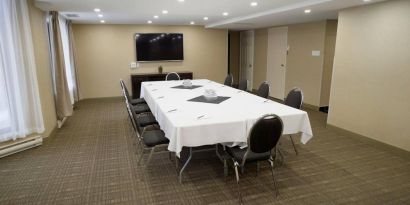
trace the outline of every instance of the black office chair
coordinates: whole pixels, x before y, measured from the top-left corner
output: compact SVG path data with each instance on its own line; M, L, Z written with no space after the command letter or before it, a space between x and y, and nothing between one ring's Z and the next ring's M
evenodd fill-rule
M226 147L226 151L231 157L234 164L239 199L242 204L242 198L239 183L239 176L238 167L244 167L245 163L252 162L257 162L267 160L271 167L272 174L276 197L278 195L278 191L276 181L274 175L274 160L272 156L272 149L275 148L282 134L283 128L283 123L280 117L274 114L265 115L258 119L251 129L247 140L248 146L246 149L242 149L239 147Z
M257 95L264 98L268 98L270 90L270 86L269 85L266 81L262 83L259 87L257 93Z
M146 166L148 166L155 150L156 149L162 147L167 147L169 142L164 133L157 124L145 125L141 123L141 115L136 115L134 109L133 111L133 106L129 106L128 102L126 101L129 111L131 122L133 126L136 137L138 142L136 146L141 148L140 156L138 160L138 164L140 164L144 155L144 150L149 150L150 153L146 162ZM171 153L169 152L170 156L171 160Z
M150 125L158 124L158 123L155 118L152 114L151 112L147 112L139 114L135 113L135 111L133 109L134 106L130 105L128 100L125 100L126 109L131 123L134 130L134 131L137 130L137 126L134 119L134 114L138 119L139 123L141 127L149 126ZM132 113L133 111L134 113Z
M148 112L151 112L149 106L145 103L143 103L135 104L133 106L131 98L129 98L129 95L128 90L125 85L123 81L121 79L120 82L125 100L127 102L133 107L136 114L140 114Z
M233 82L233 75L231 74L227 74L229 75L225 78L224 85L231 86L232 88Z
M244 79L240 81L238 87L239 90L247 91L247 88L248 80Z
M283 128L283 123L280 117L274 114L269 114L265 115L258 119L251 129L247 140L248 146L246 149L242 149L239 147L226 147L226 151L231 157L234 164L236 178L238 191L239 200L242 202L242 198L239 183L239 176L238 167L244 167L245 163L252 162L257 162L267 160L271 167L272 174L276 197L278 195L278 191L276 181L274 175L274 160L272 156L272 149L275 148L282 134Z
M129 99L130 99L131 104L134 105L138 104L142 104L146 103L145 99L143 98L132 99L129 94L128 90L123 80L121 79L120 78L120 83L123 93L123 95L127 97Z
M178 73L174 72L171 72L167 74L165 79L166 81L175 80L180 80L180 75L179 77Z
M288 94L284 102L285 105L298 109L301 109L303 101L303 93L301 89L299 88L293 88ZM296 148L295 144L293 140L292 135L289 135L296 155L298 155L298 152Z

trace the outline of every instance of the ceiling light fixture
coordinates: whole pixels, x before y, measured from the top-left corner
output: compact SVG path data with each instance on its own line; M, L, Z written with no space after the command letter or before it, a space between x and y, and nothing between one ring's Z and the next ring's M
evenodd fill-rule
M150 20L147 21L148 24L152 24L152 21Z
M193 25L196 23L193 21L191 21L190 24Z
M227 12L223 12L222 15L224 16L228 16L230 14Z
M100 20L100 23L105 23L105 20Z
M362 0L365 2L370 2L372 0Z
M178 0L178 2L184 2L186 0Z
M98 14L98 17L101 18L103 17L103 14Z
M97 12L101 12L101 9L97 8L95 8L94 11Z
M163 14L168 14L168 11L167 10L163 10L162 13Z
M249 4L253 7L255 7L259 4L256 2L252 2Z
M307 14L311 13L311 10L310 9L307 9L303 12Z
M158 19L159 17L160 16L156 15L152 17L155 19Z
M207 21L208 19L208 17L204 17L203 20Z

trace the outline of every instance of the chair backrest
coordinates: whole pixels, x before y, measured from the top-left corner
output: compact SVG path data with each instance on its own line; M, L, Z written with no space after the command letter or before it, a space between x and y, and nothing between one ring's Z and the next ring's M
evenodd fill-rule
M247 88L248 80L244 79L243 81L242 79L239 83L238 88L240 90L247 91Z
M299 88L293 88L288 94L285 100L284 104L297 109L300 109L302 105L303 101L303 93L301 89Z
M123 80L120 79L120 83L122 88L123 94L125 98L126 102L127 100L130 105L131 103L131 98L129 94L129 92Z
M134 130L137 134L138 135L139 133L137 132L139 132L136 120L135 119L135 114L136 116L134 109L133 111L133 107L126 99L125 103L126 101L127 112L133 128Z
M120 83L121 89L123 93L123 95L126 99L125 93L126 95L125 90L125 84L123 80L121 79L120 78Z
M232 86L233 82L233 75L231 74L227 74L229 75L225 78L224 85L231 86Z
M257 93L257 95L264 98L268 98L270 90L270 86L269 85L266 81L262 83L259 87Z
M255 153L264 153L272 150L277 144L282 134L283 128L283 123L280 117L274 114L265 115L258 119L251 129L248 138L248 151L251 151Z
M179 77L178 73L174 72L171 72L167 74L165 79L166 81L173 80L180 80L180 75Z
M141 139L141 135L143 130L143 126L142 128L141 125L138 119L138 115L136 114L134 106L129 106L130 114L132 118L131 120L133 123L134 129L137 135L137 137Z

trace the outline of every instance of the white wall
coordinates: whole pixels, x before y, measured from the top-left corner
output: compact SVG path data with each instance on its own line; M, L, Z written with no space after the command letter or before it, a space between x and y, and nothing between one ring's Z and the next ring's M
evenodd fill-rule
M379 141L410 151L410 1L406 0L390 1L345 10L340 12L338 28L330 102L330 110L328 118L328 123L337 127L360 134Z
M80 88L82 98L94 98L120 96L119 78L122 78L130 88L130 74L137 73L158 72L157 67L161 64L164 68L164 72L175 71L192 71L195 78L204 78L222 82L226 76L228 68L228 30L206 29L199 26L158 26L136 25L113 25L75 24L73 27L77 54L76 55ZM135 70L129 69L129 62L136 61L135 52L135 42L134 37L135 33L184 33L184 61L180 62L162 62L140 63L140 67Z

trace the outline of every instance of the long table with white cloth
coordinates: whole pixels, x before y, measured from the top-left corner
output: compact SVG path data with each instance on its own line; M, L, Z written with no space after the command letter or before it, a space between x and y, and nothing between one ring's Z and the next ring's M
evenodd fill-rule
M144 98L163 131L170 142L168 148L169 151L175 152L178 158L183 147L195 147L222 143L229 146L240 146L245 147L247 142L247 138L251 128L258 118L266 114L277 114L282 120L284 125L283 134L292 134L301 133L301 143L306 144L313 136L311 127L308 115L305 111L297 109L260 97L256 95L214 82L209 80L201 79L191 81L193 87L187 88L182 86L182 81L159 81L143 82L141 88L141 97ZM206 102L193 102L189 100L203 95L206 89L214 89L219 96L230 97L219 104Z

